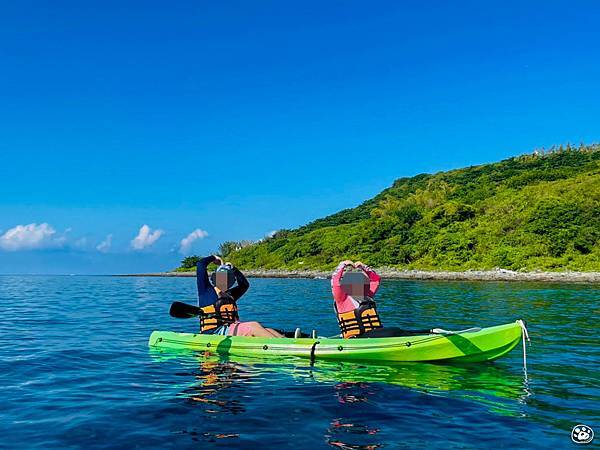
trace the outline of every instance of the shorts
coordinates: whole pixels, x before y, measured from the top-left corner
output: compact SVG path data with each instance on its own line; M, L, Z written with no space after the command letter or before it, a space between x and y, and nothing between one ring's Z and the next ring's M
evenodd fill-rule
M223 325L221 326L216 328L208 331L203 332L202 334L217 335L227 335L229 325Z
M231 336L253 336L252 329L252 324L255 322L237 322L228 326L228 330L226 331L226 335Z
M252 322L237 322L227 325L223 325L213 330L203 333L206 334L218 335L229 336L252 336Z

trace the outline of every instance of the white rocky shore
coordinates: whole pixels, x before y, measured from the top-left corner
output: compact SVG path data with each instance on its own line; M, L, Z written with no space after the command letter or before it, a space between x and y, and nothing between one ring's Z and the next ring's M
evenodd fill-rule
M581 283L600 283L600 272L573 272L569 271L553 272L531 271L533 272L513 271L504 269L484 270L471 270L459 272L442 271L401 270L390 268L380 268L376 271L385 279L422 280L469 281L519 281ZM249 277L264 278L329 278L332 272L324 272L313 270L268 270L244 270L244 274ZM156 273L132 274L123 276L172 277L194 277L196 272L160 272Z

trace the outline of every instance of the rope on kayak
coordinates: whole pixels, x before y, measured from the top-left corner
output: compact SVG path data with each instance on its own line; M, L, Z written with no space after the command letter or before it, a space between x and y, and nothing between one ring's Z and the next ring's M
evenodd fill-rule
M361 345L359 349L379 349L383 348L406 347L410 347L413 345L434 341L441 339L445 337L445 335L440 335L432 334L428 336L421 339L414 340L410 340L402 342L391 343L389 344L379 343L371 345ZM379 338L382 339L388 339L386 338Z
M524 321L520 319L516 321L518 323L522 330L523 362L523 368L525 376L525 379L527 379L527 360L526 345L526 341L530 343L531 343L525 321Z
M371 347L367 347L363 346L362 348L373 348L390 347L394 347L403 346L408 347L441 339L448 335L453 335L467 333L472 333L481 331L482 328L476 327L466 329L457 331L451 331L437 328L430 330L430 334L426 336L419 339L406 341L406 342L387 344L378 344Z
M482 328L478 327L473 327L467 329L456 331L452 331L439 328L435 328L431 330L430 330L432 334L437 334L450 335L466 333L478 332L482 330Z
M315 361L315 353L316 347L319 343L320 345L320 341L316 341L312 344L310 354L310 366L313 366Z
M406 342L399 342L387 344L380 343L371 345L361 345L361 349L375 349L399 347L410 347L412 346L442 339L447 336L468 333L476 333L483 329L479 327L474 327L457 331L446 330L439 328L437 328L430 330L430 334L419 339L404 341Z
M378 345L377 348L382 346L386 347L403 346L410 347L410 346L437 340L449 335L454 335L466 333L473 333L481 331L482 329L478 327L475 327L457 331L451 331L437 328L430 330L430 334L420 339L412 340L406 342L388 345Z

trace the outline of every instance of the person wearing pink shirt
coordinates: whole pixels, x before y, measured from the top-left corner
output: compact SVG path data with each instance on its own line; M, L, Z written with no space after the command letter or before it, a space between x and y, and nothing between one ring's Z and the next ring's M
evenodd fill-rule
M341 331L342 337L346 338L359 337L367 337L376 330L383 328L381 321L377 312L374 297L379 287L381 278L375 271L363 263L347 260L340 263L332 275L331 283L335 309Z
M334 301L334 307L343 338L378 338L429 334L433 330L406 330L396 327L384 327L378 314L374 297L379 287L381 278L373 269L361 262L354 262L347 260L340 263L332 275L331 284Z

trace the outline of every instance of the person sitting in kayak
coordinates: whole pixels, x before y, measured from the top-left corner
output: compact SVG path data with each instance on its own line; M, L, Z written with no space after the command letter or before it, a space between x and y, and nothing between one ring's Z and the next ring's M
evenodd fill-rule
M340 263L333 273L331 280L332 291L334 299L334 307L343 338L374 338L408 336L434 333L442 329L426 330L407 330L397 327L383 327L376 308L374 297L379 287L381 278L374 270L361 262L354 262L347 260Z
M229 263L224 264L221 258L216 255L212 255L201 259L197 263L198 306L202 311L200 318L201 334L216 334L232 336L279 337L284 337L281 333L270 328L265 328L257 321L241 322L239 316L237 302L249 288L249 283L241 271ZM208 277L208 266L212 263L218 264L218 268Z
M380 277L374 270L361 262L354 262L347 260L340 263L332 275L331 283L334 302L334 306L343 338L366 337L374 330L383 328L373 299L379 287ZM352 269L347 271L347 267Z

